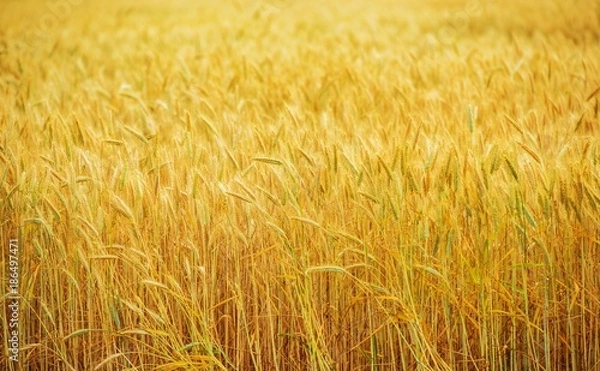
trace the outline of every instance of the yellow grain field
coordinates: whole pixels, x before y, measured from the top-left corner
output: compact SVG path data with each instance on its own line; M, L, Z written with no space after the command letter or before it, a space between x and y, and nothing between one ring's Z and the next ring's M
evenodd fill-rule
M0 370L473 370L600 371L600 5L596 0L470 0L228 1L5 0L0 3L0 206L2 338Z

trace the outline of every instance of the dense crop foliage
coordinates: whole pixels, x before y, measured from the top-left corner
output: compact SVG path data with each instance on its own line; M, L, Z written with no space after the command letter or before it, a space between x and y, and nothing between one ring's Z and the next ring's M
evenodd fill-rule
M18 235L20 243L20 363L22 369L51 370L195 369L252 370L591 370L600 368L600 8L596 1L392 1L170 1L51 1L25 0L0 3L0 235L2 246L2 296L8 289L8 241ZM2 350L10 337L2 299ZM0 368L14 367L4 353Z

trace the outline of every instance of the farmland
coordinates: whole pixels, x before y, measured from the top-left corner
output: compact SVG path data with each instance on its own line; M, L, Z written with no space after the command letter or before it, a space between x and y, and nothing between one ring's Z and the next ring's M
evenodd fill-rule
M225 1L7 0L0 3L0 215L2 334L0 369L71 370L594 370L600 368L600 6L593 0L558 1L476 0ZM9 358L12 323L18 328L18 364ZM10 274L18 258L18 287ZM18 291L18 314L10 294Z

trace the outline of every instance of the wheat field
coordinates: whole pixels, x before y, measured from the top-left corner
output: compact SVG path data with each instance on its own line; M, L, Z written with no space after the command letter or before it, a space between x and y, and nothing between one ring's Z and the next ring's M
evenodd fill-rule
M0 226L2 278L1 370L557 370L600 370L600 4L596 1L472 0L227 1L5 0L0 5ZM9 240L19 239L18 363L9 358Z

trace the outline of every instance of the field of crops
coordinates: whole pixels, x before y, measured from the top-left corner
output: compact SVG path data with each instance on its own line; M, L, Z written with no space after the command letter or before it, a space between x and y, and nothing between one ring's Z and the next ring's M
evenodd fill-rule
M142 0L7 0L0 2L0 120L1 370L536 370L600 371L600 3L594 0L449 0L269 0Z

